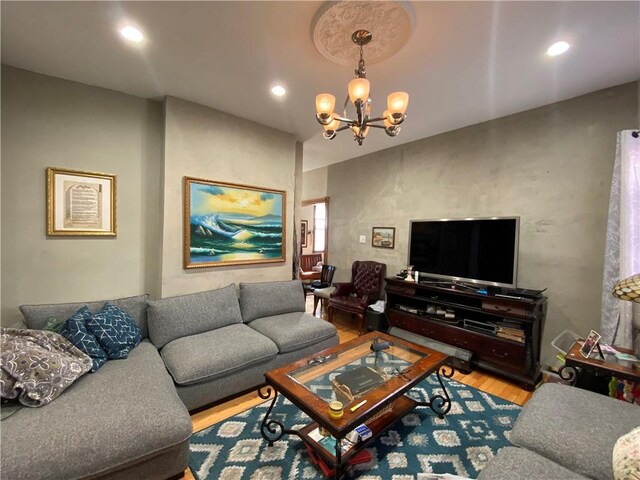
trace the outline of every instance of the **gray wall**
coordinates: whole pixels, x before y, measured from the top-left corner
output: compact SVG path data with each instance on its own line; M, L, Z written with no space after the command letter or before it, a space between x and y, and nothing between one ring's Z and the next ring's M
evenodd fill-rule
M606 218L617 131L638 126L638 83L634 82L543 107L406 144L328 167L327 194L331 197L329 246L331 262L337 266L336 281L347 280L353 260L373 259L386 263L388 275L406 268L409 220L416 219L517 215L521 217L518 286L535 289L548 288L549 306L543 342L543 359L552 363L554 354L547 344L562 330L568 328L582 335L599 328L600 303ZM372 226L396 226L396 248L391 250L370 247ZM304 183L323 174L305 173ZM366 235L366 244L358 243L358 235Z
M165 101L164 184L164 209L162 283L162 297L201 291L243 281L250 282L291 279L294 209L294 193L296 170L301 171L300 155L293 136L259 124L176 98L168 97ZM185 176L285 190L287 195L286 214L286 262L258 265L220 267L183 270L183 203L182 180Z
M161 233L162 107L161 103L5 66L2 66L1 106L2 122L2 192L2 325L10 325L21 318L17 308L19 304L91 300L133 295L146 292L159 295ZM117 216L118 234L116 238L46 238L46 167L58 167L117 174Z

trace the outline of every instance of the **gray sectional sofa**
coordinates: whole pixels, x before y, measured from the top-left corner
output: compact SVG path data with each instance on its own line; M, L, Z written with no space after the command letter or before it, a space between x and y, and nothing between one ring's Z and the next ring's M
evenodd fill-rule
M613 447L618 439L640 425L640 407L635 405L592 392L560 384L546 383L539 388L523 409L512 430L510 440L516 447L503 448L493 460L481 471L478 480L614 480L612 460Z
M305 313L304 293L300 281L241 284L239 299L234 285L208 292L150 301L146 295L112 301L133 318L141 329L144 340L123 360L111 360L94 374L86 374L51 403L41 408L23 408L1 422L0 428L1 454L0 475L2 479L75 479L79 478L142 479L164 479L182 474L188 464L188 449L192 428L189 411L263 384L266 371L337 344L339 340L334 326ZM84 305L94 312L101 308L105 301L86 303L21 306L27 328L43 328L49 318L67 318Z

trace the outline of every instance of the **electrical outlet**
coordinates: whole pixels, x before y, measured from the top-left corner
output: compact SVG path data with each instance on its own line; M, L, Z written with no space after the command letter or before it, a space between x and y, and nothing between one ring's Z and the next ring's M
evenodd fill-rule
M360 235L359 238L359 243L363 243L362 244L366 243L366 235Z

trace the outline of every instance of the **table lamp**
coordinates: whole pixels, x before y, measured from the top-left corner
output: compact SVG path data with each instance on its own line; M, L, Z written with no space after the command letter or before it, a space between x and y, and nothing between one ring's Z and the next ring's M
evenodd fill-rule
M632 301L640 304L640 274L635 274L618 282L614 287L612 293L614 296L622 300Z

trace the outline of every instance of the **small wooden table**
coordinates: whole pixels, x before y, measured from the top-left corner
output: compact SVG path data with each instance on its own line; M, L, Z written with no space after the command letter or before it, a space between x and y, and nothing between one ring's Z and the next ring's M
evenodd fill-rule
M560 376L565 380L569 381L571 385L575 385L578 379L580 371L592 373L599 375L612 376L634 382L640 382L640 363L637 361L635 367L632 362L620 360L612 354L604 354L604 359L600 357L595 348L590 357L586 358L581 355L580 350L583 342L575 342L565 358L565 364L559 371ZM635 354L632 350L615 347L620 353Z
M268 385L259 390L260 398L274 397L261 425L262 437L271 445L285 434L293 434L298 436L330 465L335 467L335 478L340 478L342 467L359 451L398 420L416 407L430 407L441 419L451 409L451 401L441 377L451 378L454 370L443 365L449 356L425 347L376 331L264 374ZM335 379L337 375L364 368L368 368L380 375L379 380L351 400L346 400L336 389ZM299 430L288 429L279 421L270 416L279 392L311 418L313 422ZM415 400L403 394L435 371L442 390L425 402ZM344 438L360 424L366 424L372 432L372 438L352 445ZM344 414L340 419L332 418L329 413L329 404L339 393L344 405ZM389 348L376 352L371 349L373 341L390 342ZM333 437L333 441L325 443L327 432ZM354 411L350 409L359 403L364 403ZM319 437L320 430L326 431L323 437Z

